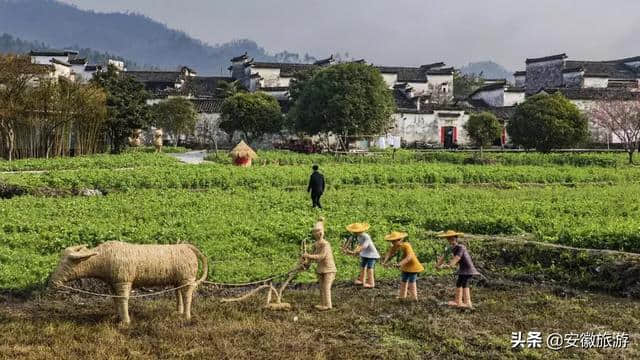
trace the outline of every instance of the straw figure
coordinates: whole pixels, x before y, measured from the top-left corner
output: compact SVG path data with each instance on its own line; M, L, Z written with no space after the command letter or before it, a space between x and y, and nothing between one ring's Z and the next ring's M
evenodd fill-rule
M116 294L115 303L121 322L125 324L131 323L128 311L128 302L132 286L150 286L169 285L182 288L176 290L177 302L177 311L190 321L192 296L195 289L207 277L208 271L207 258L195 247L188 244L166 245L137 245L114 241L109 241L91 249L84 245L69 247L62 252L60 263L51 276L49 285L56 287L63 286L65 282L82 278L98 278L110 285ZM198 269L198 259L202 264L202 276L196 280Z
M465 234L449 230L436 236L442 238L446 238L449 244L446 252L454 256L449 263L445 262L446 255L439 257L435 267L438 269L459 267L457 274L458 278L456 282L456 288L454 300L447 303L449 306L465 308L473 308L470 288L468 283L471 278L480 274L476 268L468 251L464 245L458 243L458 238Z
M257 158L257 154L243 141L239 141L241 142L233 148L230 153L234 165L244 167L250 167L253 159Z
M332 309L331 288L337 272L330 243L324 239L324 224L322 217L316 223L312 229L312 235L315 240L314 245L314 254L303 253L302 259L317 262L316 272L320 286L321 298L321 304L314 307L319 310L327 310Z
M129 145L134 148L141 146L141 137L142 131L141 129L137 129L132 132L132 137L130 137L128 138L129 142Z
M162 150L163 144L163 131L162 129L158 129L154 131L154 138L153 143L155 147L155 152L159 154Z
M399 290L398 299L406 299L408 291L413 301L418 300L417 289L417 275L425 270L415 254L411 245L405 240L408 235L407 233L395 231L385 236L385 240L390 241L392 246L384 257L382 264L386 266L388 260L398 252L402 252L402 259L395 265L402 271L401 282L402 280Z
M352 250L346 245L348 241L343 242L342 250L345 254L360 257L360 265L361 271L359 276L353 283L357 285L363 285L364 288L374 288L375 286L374 268L376 261L381 257L370 236L366 232L369 228L369 224L363 223L355 223L346 226L346 230L353 234L356 238L357 242L356 248Z

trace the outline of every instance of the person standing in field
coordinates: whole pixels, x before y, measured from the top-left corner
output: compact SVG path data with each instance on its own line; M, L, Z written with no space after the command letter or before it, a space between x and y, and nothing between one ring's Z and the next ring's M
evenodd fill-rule
M386 267L388 260L398 252L401 251L403 257L396 265L402 272L401 280L402 280L399 291L398 299L407 299L407 291L410 295L412 300L416 301L418 299L417 290L417 275L425 270L420 262L414 252L411 245L405 239L409 234L395 231L385 236L385 240L390 241L392 246L386 254L382 263Z
M330 243L324 239L324 225L322 217L316 223L312 229L312 235L315 240L314 245L314 250L313 254L304 253L302 257L304 261L309 260L317 262L316 272L320 286L321 298L321 304L315 306L316 309L324 311L332 308L331 288L337 272Z
M361 271L359 276L353 283L357 285L363 285L364 288L374 288L375 284L374 269L376 261L380 258L380 256L370 236L365 232L369 229L369 225L364 223L355 223L347 226L346 229L356 237L358 244L354 250L349 249L346 244L341 248L345 254L356 256L360 255L360 263Z
M313 207L322 209L320 202L320 198L324 192L325 188L325 183L324 176L318 171L319 169L318 165L313 165L312 167L313 173L311 174L308 187L307 192L310 192Z
M445 263L445 256L439 257L436 265L436 269L448 268L452 268L458 265L458 278L456 282L456 288L454 300L447 303L450 306L468 308L472 308L471 294L469 286L469 280L474 276L480 275L474 265L471 257L465 246L458 243L458 237L464 235L449 229L448 231L438 235L437 236L448 240L453 257L449 263Z

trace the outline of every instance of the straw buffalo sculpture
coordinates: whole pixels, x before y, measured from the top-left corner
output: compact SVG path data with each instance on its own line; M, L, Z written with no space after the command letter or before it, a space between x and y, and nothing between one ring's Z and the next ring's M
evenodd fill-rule
M86 245L69 247L63 251L60 262L50 278L50 286L59 287L69 281L82 278L99 278L111 286L116 295L115 303L121 322L127 324L131 322L128 311L128 302L132 287L139 286L171 285L176 287L177 305L178 313L183 314L188 321L191 316L191 305L193 292L200 283L206 279L208 272L207 258L195 247L188 244L166 245L137 245L114 241L110 241L89 250ZM200 278L196 280L199 265L197 260L200 260L203 272Z

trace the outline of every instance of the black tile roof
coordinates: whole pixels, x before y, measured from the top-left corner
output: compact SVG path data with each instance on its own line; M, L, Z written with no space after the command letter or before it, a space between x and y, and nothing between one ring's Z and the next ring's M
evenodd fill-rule
M289 87L287 86L279 86L275 87L262 87L258 90L265 92L276 92L289 91Z
M435 63L421 65L420 68L427 70L435 68L445 67L443 66L447 65L443 62L437 62Z
M481 99L468 99L463 102L468 104L475 112L482 112L486 111L494 114L497 118L503 122L508 120L512 117L516 110L516 106L500 107L495 107L491 106Z
M516 71L513 75L516 77L521 76L526 76L526 71Z
M66 62L60 61L54 58L53 57L50 61L51 63L60 65L68 67L72 66L70 64Z
M435 69L427 70L426 73L428 75L452 75L454 72L454 68L452 67L448 67L450 68Z
M217 92L221 82L229 82L234 81L229 77L214 76L212 77L200 77L196 76L194 77L188 77L180 90L181 94L202 98L209 98L217 96Z
M60 50L50 49L46 49L44 50L33 50L29 52L30 57L31 56L61 56L78 55L78 51L68 50Z
M98 65L86 65L84 69L86 71L97 71L102 69L102 66Z
M328 58L319 60L314 62L314 65L318 65L321 66L330 64L334 62L335 60L333 55L332 55Z
M567 55L564 53L561 54L544 57L536 58L527 58L526 60L526 64L549 61L556 60L563 60L567 58Z
M585 72L585 77L605 77L620 79L631 79L640 78L640 73L635 69L625 65L625 59L621 60L603 61L566 61L565 67L566 69L577 68L583 68Z
M224 99L220 98L215 98L213 99L190 99L195 108L198 113L210 113L208 114L217 113L221 113L221 110Z
M569 99L572 100L592 100L607 99L607 98L619 100L640 100L640 93L631 91L627 89L611 88L558 88L556 89L546 89L545 92L552 94L552 93L559 92Z
M483 86L477 89L468 96L470 98L475 95L481 92L503 89L506 87L506 83L500 82L498 83L494 83L486 85Z
M524 93L526 89L524 87L520 87L510 86L505 89L505 92L522 92Z
M246 51L243 55L238 56L231 59L229 60L232 62L236 62L241 61L247 59L248 59L248 55Z
M69 60L69 64L76 65L86 65L87 63L87 59L85 58L77 58Z
M289 63L284 63L262 62L255 62L253 65L254 68L261 68L280 69L280 77L293 77L297 72L306 70L314 68L318 66L313 64Z
M402 67L380 66L375 66L381 73L392 74L397 74L397 81L402 82L427 82L426 73L426 69L417 68L413 67Z
M143 83L155 82L156 83L171 83L172 85L179 81L181 74L179 71L126 71L125 74L132 77L136 80Z
M580 72L584 71L584 68L582 66L578 66L576 67L567 67L562 70L563 73L573 73Z
M414 102L410 99L406 97L404 93L400 90L399 89L396 89L392 90L395 102L398 109L416 109L416 106Z

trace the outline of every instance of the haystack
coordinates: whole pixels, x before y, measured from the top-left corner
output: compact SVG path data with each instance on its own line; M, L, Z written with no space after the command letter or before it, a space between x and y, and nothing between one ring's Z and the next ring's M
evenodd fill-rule
M253 159L257 158L257 154L243 141L242 141L231 150L230 154L232 158L234 165L238 166L247 167L251 166Z

